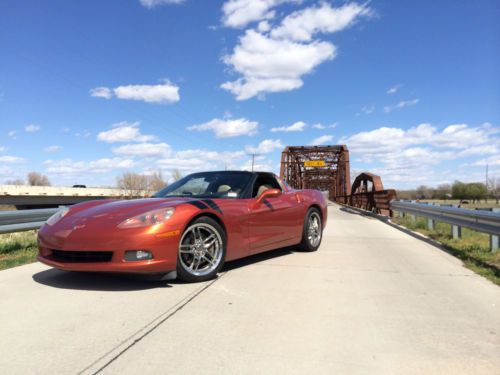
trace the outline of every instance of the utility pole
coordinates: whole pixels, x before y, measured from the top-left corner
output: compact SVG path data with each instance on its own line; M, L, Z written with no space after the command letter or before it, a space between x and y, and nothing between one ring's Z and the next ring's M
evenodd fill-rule
M253 173L254 169L255 161L255 157L260 155L261 154L254 153L250 153L248 154L252 156L252 163L251 170Z
M488 189L489 182L488 179L488 167L489 167L487 163L486 165L486 177L485 184L487 191Z

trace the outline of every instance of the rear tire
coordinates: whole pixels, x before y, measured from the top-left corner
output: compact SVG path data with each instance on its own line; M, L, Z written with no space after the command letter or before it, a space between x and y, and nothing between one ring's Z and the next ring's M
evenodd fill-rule
M310 208L307 213L305 217L302 236L302 240L298 246L299 249L303 251L310 252L316 251L319 247L321 243L322 239L322 230L323 232L321 215L320 211L316 208Z
M199 282L208 280L214 278L223 266L226 258L226 235L220 224L210 217L203 216L190 223L184 232L179 243L177 266L177 279L187 282Z

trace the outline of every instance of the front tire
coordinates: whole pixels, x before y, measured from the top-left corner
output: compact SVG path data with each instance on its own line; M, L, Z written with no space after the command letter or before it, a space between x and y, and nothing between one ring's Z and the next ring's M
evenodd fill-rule
M226 255L226 235L220 224L211 218L205 216L197 219L190 223L184 232L179 243L177 267L177 278L183 281L190 282L196 282L205 281L214 278L223 266Z
M303 251L311 252L316 251L319 247L321 243L322 239L322 230L323 232L321 215L319 210L315 208L310 208L307 213L305 217L302 236L302 239L299 245L299 249Z

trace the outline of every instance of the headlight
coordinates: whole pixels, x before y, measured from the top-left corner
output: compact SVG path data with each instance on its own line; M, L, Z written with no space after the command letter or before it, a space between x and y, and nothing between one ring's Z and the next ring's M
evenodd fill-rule
M61 209L50 217L49 218L46 222L49 226L52 226L53 225L63 218L69 211L69 207L62 207Z
M174 214L175 210L174 208L165 208L163 209L153 210L139 215L128 219L119 224L117 228L136 228L140 227L151 226L161 224L168 220Z

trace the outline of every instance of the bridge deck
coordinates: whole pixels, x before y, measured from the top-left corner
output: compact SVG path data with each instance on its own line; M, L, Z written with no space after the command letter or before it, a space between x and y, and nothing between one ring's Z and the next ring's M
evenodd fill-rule
M35 264L0 272L0 367L4 373L92 373L106 365L105 374L167 373L255 373L382 374L437 373L498 373L500 366L500 288L463 267L461 262L436 248L372 218L363 217L338 206L330 206L330 219L321 248L317 253L292 253L282 250L230 264L218 280L201 284L172 284L168 287L120 278L63 273Z

